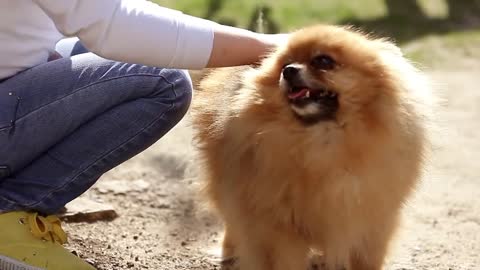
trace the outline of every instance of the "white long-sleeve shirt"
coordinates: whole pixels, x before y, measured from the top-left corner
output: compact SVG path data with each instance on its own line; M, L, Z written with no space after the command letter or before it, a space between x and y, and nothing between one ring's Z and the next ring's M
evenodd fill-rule
M54 51L55 45L63 36L77 36L89 50L105 58L125 62L164 67L197 69L206 66L212 50L215 24L209 21L189 16L177 11L161 7L153 3L143 0L0 0L0 79L12 76L21 71L46 62L50 54Z

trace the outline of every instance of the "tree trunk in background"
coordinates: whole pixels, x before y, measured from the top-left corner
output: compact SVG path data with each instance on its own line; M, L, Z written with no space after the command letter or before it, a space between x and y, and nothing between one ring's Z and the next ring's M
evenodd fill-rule
M207 12L205 16L205 18L210 19L212 19L221 9L224 3L224 0L210 0L208 3Z
M271 34L278 33L279 31L279 27L272 17L272 10L270 6L265 5L261 5L256 7L252 14L250 18L250 23L249 21L248 29L252 31Z
M447 0L449 11L449 17L454 20L459 21L466 21L470 19L471 18L477 17L477 19L480 15L480 1L476 0Z
M397 16L406 16L410 17L415 16L419 16L423 17L425 15L424 14L421 8L416 1L417 0L402 0L404 1L396 0L387 0L385 1L388 11L388 15L396 17ZM453 0L456 1L458 0Z
M236 26L236 22L234 19L228 18L220 18L216 15L221 11L225 3L225 0L209 0L207 8L206 13L203 17L210 20L213 20L223 25L234 26Z

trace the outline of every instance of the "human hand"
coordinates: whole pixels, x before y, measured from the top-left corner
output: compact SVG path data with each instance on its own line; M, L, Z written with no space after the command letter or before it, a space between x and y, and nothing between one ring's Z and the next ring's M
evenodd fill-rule
M215 35L213 49L208 66L209 67L220 67L257 64L267 55L278 47L287 43L289 34L267 34L255 33L247 30L225 26L218 26L215 30Z
M283 33L281 34L262 34L264 42L268 44L273 48L280 46L282 46L288 43L288 40L290 36L290 34Z

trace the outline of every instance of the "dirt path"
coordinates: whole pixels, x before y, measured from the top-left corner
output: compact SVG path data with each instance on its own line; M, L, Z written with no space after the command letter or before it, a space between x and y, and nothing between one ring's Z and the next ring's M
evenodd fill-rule
M218 221L203 210L195 195L195 164L191 143L191 132L185 120L152 148L105 175L99 182L144 180L150 185L147 190L129 193L125 195L106 193L97 187L87 192L86 196L112 204L121 216L112 222L72 223L65 225L70 235L70 248L75 249L81 256L89 259L100 269L215 269L213 250L218 246L221 230ZM438 115L442 121L443 131L435 136L435 154L433 165L416 195L409 203L406 210L406 221L395 246L387 269L401 270L428 269L456 270L463 269L480 270L480 151L480 92L476 89L480 82L480 73L473 71L439 71L432 73L433 78L442 84L448 103Z

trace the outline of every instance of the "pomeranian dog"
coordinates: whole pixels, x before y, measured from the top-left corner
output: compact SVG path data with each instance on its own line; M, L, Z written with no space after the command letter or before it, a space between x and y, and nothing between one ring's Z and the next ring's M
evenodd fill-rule
M309 254L313 250L321 254L324 269L369 270L382 270L390 241L399 223L402 206L415 187L422 173L428 144L427 132L431 98L428 80L402 56L400 49L386 40L373 38L352 29L318 24L291 33L288 42L270 55L257 67L243 67L215 69L202 80L193 105L193 121L206 180L206 193L226 225L223 246L223 259L238 258L236 266L243 270L303 270L309 267Z

